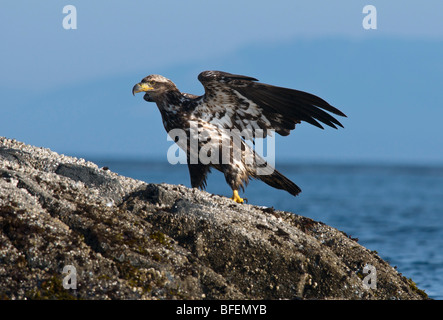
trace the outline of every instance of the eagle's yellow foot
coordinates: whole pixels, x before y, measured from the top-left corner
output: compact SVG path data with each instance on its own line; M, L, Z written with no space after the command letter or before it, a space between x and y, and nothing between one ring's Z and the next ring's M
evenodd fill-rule
M231 199L238 203L244 203L244 199L239 196L238 191L239 190L233 190L233 197L232 195Z

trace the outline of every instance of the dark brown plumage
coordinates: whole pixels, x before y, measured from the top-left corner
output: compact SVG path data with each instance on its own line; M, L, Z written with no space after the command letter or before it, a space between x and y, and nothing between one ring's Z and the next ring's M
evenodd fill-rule
M186 134L186 141L177 141L178 145L186 152L192 187L205 188L207 175L212 167L224 173L227 182L234 192L233 199L238 202L244 202L238 195L239 188L244 188L252 177L260 179L272 187L285 190L295 196L300 192L300 188L264 161L245 141L249 140L254 141L257 132L262 129L266 137L272 130L285 137L298 124L304 121L323 129L322 123L333 128L343 127L341 123L328 113L346 117L346 115L319 97L306 92L259 83L256 78L217 71L203 71L198 77L205 90L205 95L197 96L180 92L172 81L158 75L149 75L133 87L133 94L144 91L144 100L156 103L162 116L164 126L170 136L173 129L182 129ZM193 139L199 140L193 149L192 145ZM221 148L228 145L228 150Z

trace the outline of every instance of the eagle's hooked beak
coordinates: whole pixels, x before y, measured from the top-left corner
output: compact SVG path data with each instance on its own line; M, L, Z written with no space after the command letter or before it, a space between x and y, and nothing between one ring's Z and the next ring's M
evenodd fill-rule
M150 86L146 83L138 83L133 87L132 92L134 96L136 94L134 93L144 92L148 91L153 89L154 88Z

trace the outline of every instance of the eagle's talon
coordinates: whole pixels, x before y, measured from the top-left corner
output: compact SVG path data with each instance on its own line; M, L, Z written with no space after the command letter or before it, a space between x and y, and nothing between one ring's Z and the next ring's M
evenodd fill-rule
M244 203L244 199L239 196L238 191L239 190L233 190L233 196L230 198L237 203ZM247 199L246 200L247 202Z

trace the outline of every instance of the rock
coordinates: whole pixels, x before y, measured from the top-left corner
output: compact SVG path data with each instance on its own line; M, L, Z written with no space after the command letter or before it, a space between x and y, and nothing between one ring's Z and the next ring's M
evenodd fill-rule
M426 295L375 253L363 247L342 232L317 221L291 213L246 204L240 205L229 199L179 185L151 184L121 176L82 159L60 155L47 149L30 146L10 139L0 137L0 298L7 299L427 299ZM368 264L376 268L376 288L368 288L363 267ZM74 284L73 274L62 273L65 266L74 266L77 289L64 289L63 280L71 277L69 284Z

